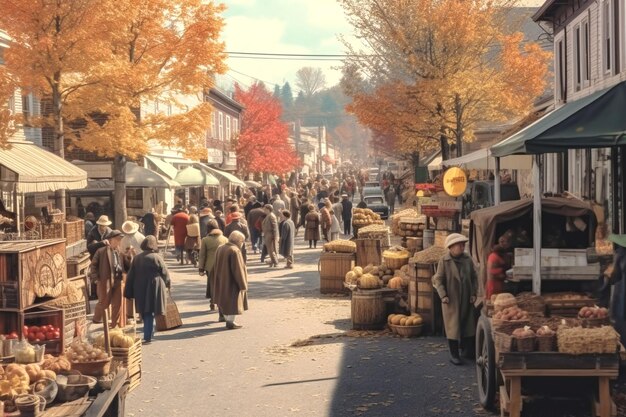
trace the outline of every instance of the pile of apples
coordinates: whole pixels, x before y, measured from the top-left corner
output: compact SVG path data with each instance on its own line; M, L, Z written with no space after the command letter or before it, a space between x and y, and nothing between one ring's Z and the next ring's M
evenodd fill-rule
M33 325L35 326L23 326L23 335L29 342L34 343L39 343L44 341L55 340L60 339L60 328L56 327L52 325L45 325L39 326Z

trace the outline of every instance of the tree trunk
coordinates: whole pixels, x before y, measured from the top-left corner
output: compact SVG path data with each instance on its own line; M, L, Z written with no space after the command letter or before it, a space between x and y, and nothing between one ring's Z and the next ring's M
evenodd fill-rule
M116 229L120 229L123 222L127 219L126 198L126 158L119 155L115 157L113 165L114 191L114 205L115 225Z
M62 102L61 95L59 90L60 74L55 74L55 84L52 89L52 99L54 127L54 137L53 150L56 155L64 159L64 126L62 114ZM55 202L56 208L64 212L66 209L66 194L64 189L55 191Z
M463 129L464 129L463 122L463 111L460 97L457 93L455 96L455 108L456 126L455 130L456 142L456 156L460 158L463 154L463 136L464 138Z
M419 174L419 170L420 152L418 151L414 151L410 154L411 160L411 162L413 166L413 170L414 176L413 174L414 181L418 181L417 180Z
M445 161L449 159L450 159L450 146L448 142L448 138L446 134L445 133L445 129L443 126L440 131L440 140L441 152L442 160Z

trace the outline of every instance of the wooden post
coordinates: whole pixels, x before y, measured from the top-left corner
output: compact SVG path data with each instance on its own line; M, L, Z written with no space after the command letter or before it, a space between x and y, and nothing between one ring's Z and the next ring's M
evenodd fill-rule
M501 189L500 166L500 157L496 157L495 160L494 184L494 205L499 205L501 201Z
M104 344L105 352L109 355L107 356L111 356L111 348L109 334L109 316L108 309L104 309L103 314L103 322L104 340Z
M541 255L542 233L542 221L541 198L541 184L540 161L540 155L535 155L533 158L533 180L534 184L533 199L533 222L534 226L533 230L534 250L534 266L532 284L533 293L537 295L541 295Z

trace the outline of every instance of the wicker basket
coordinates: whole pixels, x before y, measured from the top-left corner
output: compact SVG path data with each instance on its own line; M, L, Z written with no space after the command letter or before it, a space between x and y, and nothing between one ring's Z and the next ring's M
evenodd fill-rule
M48 224L44 223L40 225L40 234L42 239L60 239L64 237L63 234L64 230L63 223L50 223Z
M409 338L412 337L417 337L421 335L423 328L423 324L412 326L403 326L399 325L389 324L389 326L395 334L400 336Z
M404 265L408 264L409 258L410 257L402 258L394 258L383 256L383 261L384 263L389 269L394 270L400 269Z
M494 344L497 351L501 353L513 351L513 344L514 338L510 334L502 332L496 331L494 333Z
M68 322L65 323L63 328L64 338L64 342L65 348L69 346L73 343L76 331L76 320L74 320L67 323Z
M608 325L610 325L610 321L608 317L604 318L581 318L579 317L582 327L587 328L594 328L603 326Z
M556 351L556 334L552 335L536 336L536 350L539 352L552 352Z
M106 375L109 373L112 357L102 360L90 362L71 362L71 369L81 372L81 374L86 375L97 377Z
M514 330L518 328L522 328L525 326L529 325L530 321L528 320L504 320L492 318L492 328L493 328L502 332L507 332L511 333Z
M514 347L516 351L521 352L531 352L535 351L535 336L530 336L528 337L514 337L515 345Z

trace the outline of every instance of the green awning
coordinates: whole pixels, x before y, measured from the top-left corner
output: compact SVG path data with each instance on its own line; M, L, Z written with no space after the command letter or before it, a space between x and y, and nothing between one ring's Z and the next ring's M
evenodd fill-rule
M211 174L212 174L216 177L221 181L229 182L236 186L247 187L245 183L241 180L235 176L227 172L216 169L202 163L196 163L195 165L200 167L202 170L206 171Z
M175 179L180 185L185 187L206 186L219 186L219 182L217 178L209 173L199 169L192 167L188 167L178 172L178 173Z
M499 157L518 154L537 154L563 152L569 149L584 148L602 148L626 145L626 82L622 82L616 85L567 104L555 110L501 142L491 147L492 156Z
M153 165L155 169L161 174L173 180L178 174L178 169L172 165L157 157L153 156L145 156L145 158L149 163Z

